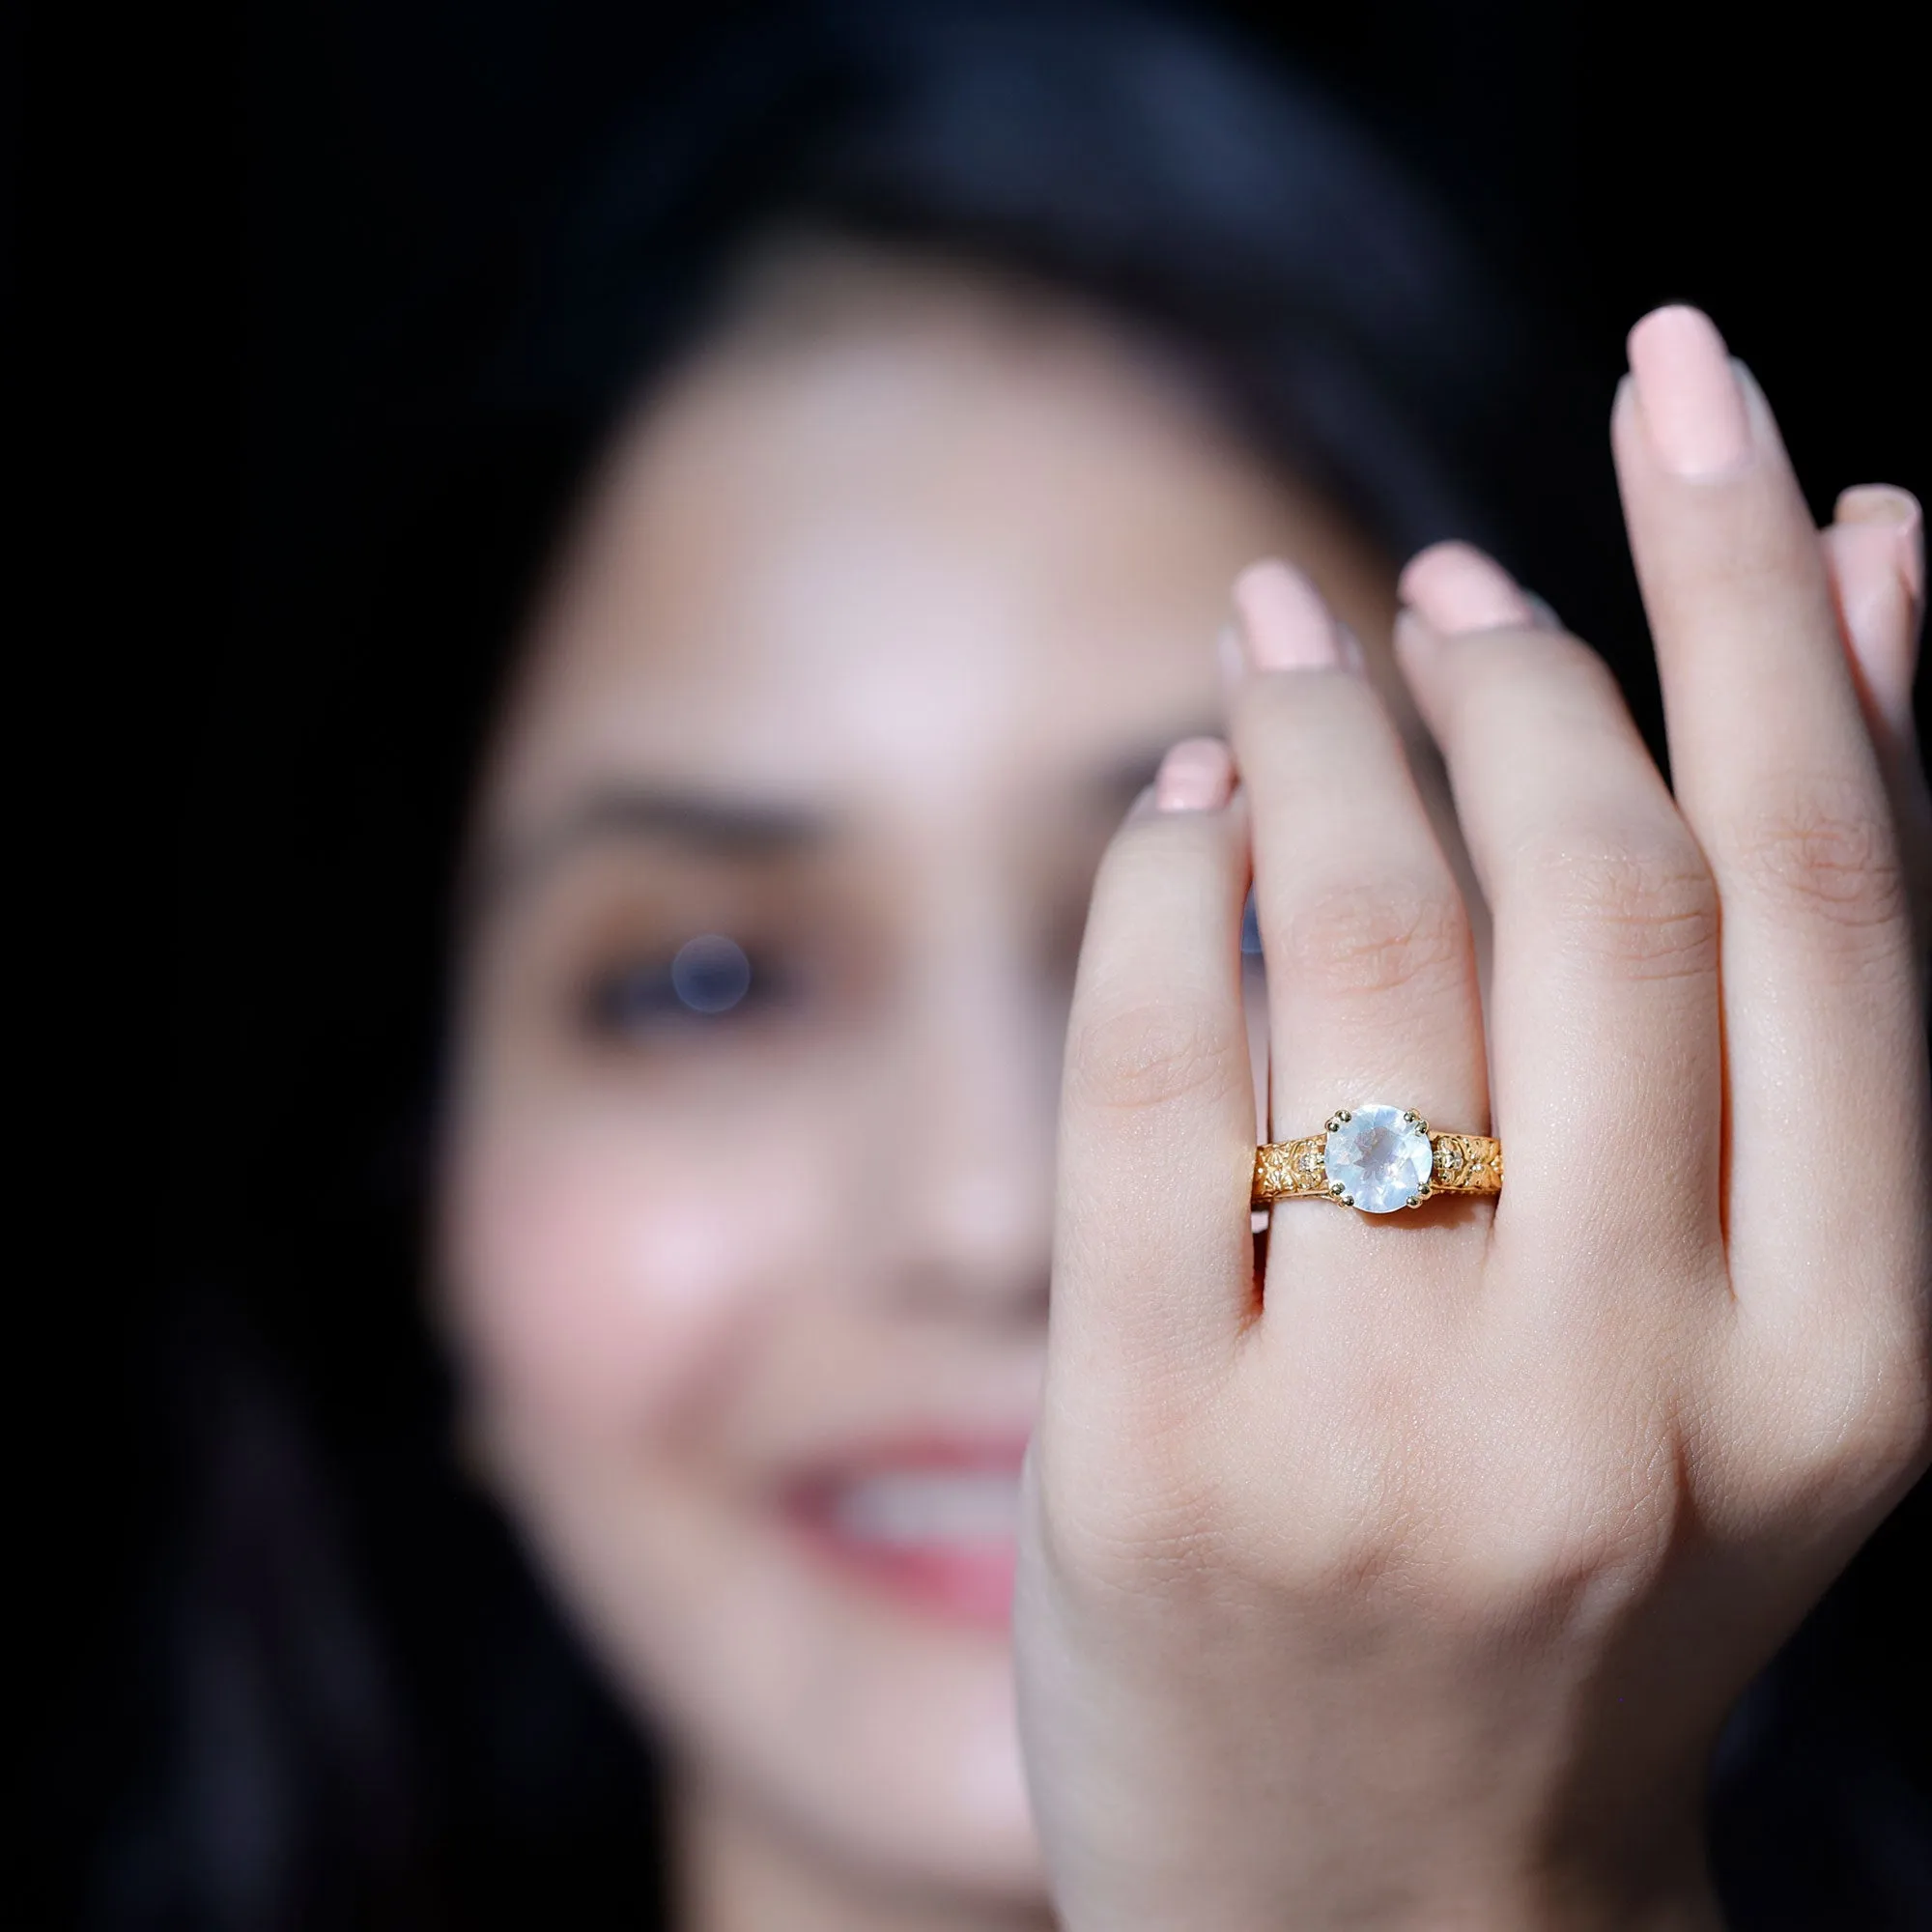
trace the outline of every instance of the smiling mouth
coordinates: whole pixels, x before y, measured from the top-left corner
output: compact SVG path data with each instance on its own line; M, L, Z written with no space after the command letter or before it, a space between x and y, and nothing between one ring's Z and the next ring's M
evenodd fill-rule
M795 1496L789 1512L815 1554L844 1576L920 1614L944 1621L1004 1631L1009 1622L1019 1513L1019 1457L1006 1454L997 1461L874 1463L863 1471L812 1483Z

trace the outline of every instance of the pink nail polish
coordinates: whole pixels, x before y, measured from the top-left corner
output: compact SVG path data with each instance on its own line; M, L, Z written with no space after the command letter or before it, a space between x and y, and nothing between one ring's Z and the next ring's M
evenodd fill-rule
M1702 311L1679 304L1652 311L1632 329L1627 346L1641 416L1653 450L1664 468L1688 479L1706 478L1742 466L1750 455L1752 437L1747 407L1722 337Z
M1344 663L1337 625L1321 596L1305 575L1288 563L1272 560L1251 566L1236 579L1233 593L1242 643L1250 666L1260 671L1336 668Z
M1226 744L1219 739L1202 738L1179 741L1166 753L1154 782L1154 809L1164 812L1218 810L1225 805L1231 791L1233 774L1232 755Z
M1445 634L1537 626L1540 620L1532 604L1510 575L1481 551L1462 542L1445 542L1421 552L1404 570L1400 583L1401 594L1431 626Z

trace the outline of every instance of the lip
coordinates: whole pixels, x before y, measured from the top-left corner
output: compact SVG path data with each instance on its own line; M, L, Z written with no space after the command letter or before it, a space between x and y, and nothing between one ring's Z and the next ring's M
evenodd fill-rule
M847 1580L915 1615L939 1623L1003 1634L1009 1629L1017 1548L1015 1505L1025 1438L963 1440L923 1437L875 1446L818 1469L784 1492L782 1513L811 1556Z

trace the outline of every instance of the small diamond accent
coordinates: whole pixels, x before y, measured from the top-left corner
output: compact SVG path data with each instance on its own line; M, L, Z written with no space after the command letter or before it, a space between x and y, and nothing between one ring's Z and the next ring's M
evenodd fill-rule
M1343 1196L1359 1210L1379 1213L1405 1208L1430 1186L1435 1156L1427 1133L1415 1117L1397 1107L1379 1104L1354 1108L1347 1120L1326 1131L1323 1163L1330 1183L1340 1182Z

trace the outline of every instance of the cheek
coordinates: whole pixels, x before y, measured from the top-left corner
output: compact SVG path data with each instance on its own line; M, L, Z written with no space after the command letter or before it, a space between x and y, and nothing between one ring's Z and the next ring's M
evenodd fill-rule
M583 1130L485 1132L459 1151L449 1171L444 1219L444 1279L456 1343L479 1394L577 1436L670 1429L715 1380L788 1264L796 1266L806 1239L803 1198L765 1197L748 1208L740 1176L667 1135Z

